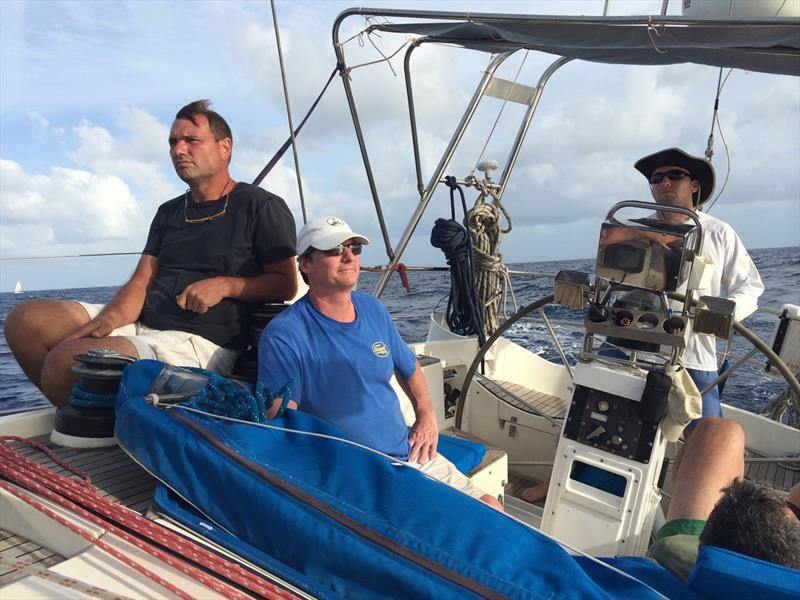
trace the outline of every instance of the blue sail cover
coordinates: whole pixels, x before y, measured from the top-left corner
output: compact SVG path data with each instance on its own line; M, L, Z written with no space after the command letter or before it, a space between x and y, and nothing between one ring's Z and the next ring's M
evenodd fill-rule
M122 447L206 519L239 538L239 553L318 597L379 598L654 598L658 595L644 585L584 559L576 559L543 535L413 469L392 464L384 458L339 441L211 419L177 408L166 410L148 405L143 398L163 364L143 359L125 370L117 401L116 435ZM648 560L622 560L616 562L669 597L693 597L692 593L658 565ZM284 428L329 435L341 435L325 423L302 412L288 411L287 415L270 423Z

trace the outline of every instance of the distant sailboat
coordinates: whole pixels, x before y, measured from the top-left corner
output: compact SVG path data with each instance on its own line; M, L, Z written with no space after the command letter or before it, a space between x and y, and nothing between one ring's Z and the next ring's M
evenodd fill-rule
M18 280L14 289L14 294L22 294L23 292L22 286L20 280Z

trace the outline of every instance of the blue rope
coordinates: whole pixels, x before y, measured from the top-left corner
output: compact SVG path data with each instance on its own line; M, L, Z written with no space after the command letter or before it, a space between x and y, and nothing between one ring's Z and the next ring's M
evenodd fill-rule
M215 373L198 369L191 369L204 374L208 377L208 381L198 393L187 400L187 405L193 408L216 415L253 422L262 423L267 421L267 412L276 398L282 397L282 401L278 412L276 416L280 416L284 413L289 401L293 399L294 389L294 382L292 378L276 392L272 393L268 386L260 382L256 385L255 394L251 393L247 388Z
M462 336L477 335L481 347L485 342L483 309L476 290L472 249L472 240L467 226L467 209L463 190L453 176L446 176L445 181L450 190L451 219L436 219L430 238L431 244L444 252L451 274L451 283L446 314L446 321L451 331ZM455 191L459 193L464 214L464 226L456 220Z
M76 384L72 385L72 394L69 398L69 402L72 406L97 408L104 407L109 407L113 406L116 397L116 393L108 394L98 394L85 391Z

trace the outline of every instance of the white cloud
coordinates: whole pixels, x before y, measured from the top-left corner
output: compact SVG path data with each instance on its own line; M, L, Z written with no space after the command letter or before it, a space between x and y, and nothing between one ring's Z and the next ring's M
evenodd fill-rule
M47 243L60 250L106 241L128 241L136 238L146 224L140 209L125 182L115 176L94 174L87 171L55 167L46 175L27 174L17 162L0 159L0 193L2 200L0 210L3 233L3 248L10 254L34 255L43 253L41 247L31 245L31 229L34 225L44 233L33 237L40 243Z
M117 139L106 129L85 120L73 128L78 141L77 148L69 154L77 164L96 172L118 177L128 183L142 202L142 208L147 211L154 210L158 205L180 193L181 188L168 178L165 168L172 168L168 156L168 127L145 110L123 106L119 109L118 125L124 135Z
M29 111L27 114L28 121L34 126L36 139L40 141L45 141L48 134L61 135L65 132L62 127L57 127L53 128L48 120L40 114L34 111Z
M177 108L193 99L209 97L235 130L233 177L250 181L288 134L269 5L249 2L199 2L187 12L185 3L141 2L85 3L0 1L0 97L2 108L4 170L18 168L13 191L3 170L3 253L10 253L26 240L34 240L45 254L70 237L54 216L73 221L70 232L83 226L64 206L104 219L110 197L134 208L129 241L108 242L114 251L140 248L156 206L184 190L169 162L166 143L168 127ZM706 67L633 68L572 62L557 72L548 83L504 198L515 224L506 259L531 260L553 255L567 237L582 240L616 200L649 198L646 183L631 167L636 158L674 144L699 155L706 146L718 70ZM735 72L724 87L720 115L733 160L729 186L715 211L733 207L743 239L757 241L771 237L765 220L740 218L758 199L760 207L796 205L800 190L797 132L800 128L800 91L796 79ZM298 139L307 210L313 215L337 213L378 242L377 222L339 75ZM393 244L418 201L400 53L392 62L400 76L394 77L384 63L352 71L353 86ZM424 184L428 181L490 58L484 54L422 45L412 58ZM294 118L297 125L335 64L329 27L346 2L301 2L277 4ZM445 174L463 177L473 168L502 102L486 98ZM514 2L491 5L498 12L600 14L603 3ZM423 218L410 261L440 262L426 240L432 220L449 212L448 192L440 189ZM299 225L301 214L290 149L264 185L286 199ZM504 163L524 107L508 105L484 156ZM610 3L612 14L658 13L661 0ZM554 57L529 54L520 80L531 86ZM346 48L349 65L381 58L368 42L351 41ZM404 37L387 34L375 41L387 55L400 46ZM713 162L722 180L726 161L719 133ZM513 56L499 75L513 80L522 56ZM101 229L91 224L83 243L103 244ZM364 27L362 18L347 19L343 39ZM465 2L453 10L487 11L485 2ZM775 230L777 243L792 237L791 222ZM430 1L394 5L431 9ZM379 262L379 244L370 251L370 261ZM116 236L124 226L111 220ZM36 231L34 213L43 225Z

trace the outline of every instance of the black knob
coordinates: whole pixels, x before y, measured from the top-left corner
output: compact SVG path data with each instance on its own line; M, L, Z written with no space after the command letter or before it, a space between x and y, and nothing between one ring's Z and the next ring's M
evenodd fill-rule
M671 317L664 322L663 327L665 331L669 334L679 334L684 330L686 325L684 319L677 317Z
M593 303L589 305L588 312L588 316L591 322L600 323L608 319L609 313L608 309L598 304Z

